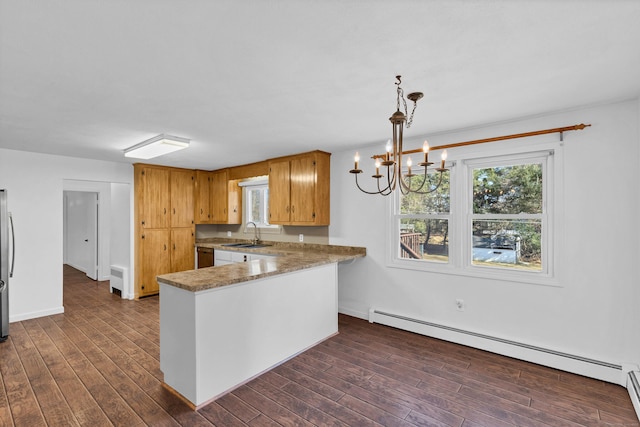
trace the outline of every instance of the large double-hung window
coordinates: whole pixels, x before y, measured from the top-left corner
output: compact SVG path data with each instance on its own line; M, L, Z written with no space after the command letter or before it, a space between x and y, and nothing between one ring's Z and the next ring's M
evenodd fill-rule
M553 199L553 150L499 156L457 159L443 176L441 186L430 194L397 194L394 205L391 266L458 274L500 278L519 281L546 282L553 276L553 227L549 201Z

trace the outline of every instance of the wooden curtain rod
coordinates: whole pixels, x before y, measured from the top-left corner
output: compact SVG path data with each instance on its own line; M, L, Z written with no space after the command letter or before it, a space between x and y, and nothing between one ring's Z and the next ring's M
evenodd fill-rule
M561 133L568 131L582 130L586 127L590 127L592 124L579 124L577 125L557 128L535 131L517 134L501 136L463 142L448 144L432 147L428 151L452 148L485 143L506 140L527 137L553 133ZM402 152L403 155L423 152L422 148ZM375 155L371 158L385 158L385 155Z

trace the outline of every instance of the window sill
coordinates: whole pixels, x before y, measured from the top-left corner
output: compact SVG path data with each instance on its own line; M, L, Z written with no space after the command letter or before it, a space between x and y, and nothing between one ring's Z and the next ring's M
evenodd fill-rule
M450 275L509 282L515 282L534 285L557 287L562 287L558 280L555 276L546 273L530 272L520 272L505 270L500 270L489 267L484 267L470 266L465 268L454 266L448 263L413 261L395 259L387 264L388 267L393 268L426 272L438 274Z

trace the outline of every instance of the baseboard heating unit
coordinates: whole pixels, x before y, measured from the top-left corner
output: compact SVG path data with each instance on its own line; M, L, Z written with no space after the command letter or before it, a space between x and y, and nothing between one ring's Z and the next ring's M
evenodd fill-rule
M542 365L625 386L627 385L627 374L622 365L594 359L507 339L405 316L378 309L373 308L369 310L369 322L377 323L460 344L535 363Z
M629 392L634 408L640 421L640 371L630 371L628 374L627 388Z
M111 293L115 293L120 296L126 298L123 294L128 287L129 276L128 272L128 268L122 266L116 265L110 265L110 287Z

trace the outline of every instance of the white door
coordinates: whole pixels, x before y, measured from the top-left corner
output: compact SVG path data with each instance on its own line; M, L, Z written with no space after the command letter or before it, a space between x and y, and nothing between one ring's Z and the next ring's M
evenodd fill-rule
M98 202L99 204L98 193L89 193L89 205L87 211L88 218L87 219L87 229L86 233L88 242L87 241L88 262L86 272L88 277L94 280L98 280Z
M85 272L88 277L94 280L98 279L97 265L98 261L98 192L64 191L64 198L65 203L64 258L65 263L81 271Z

